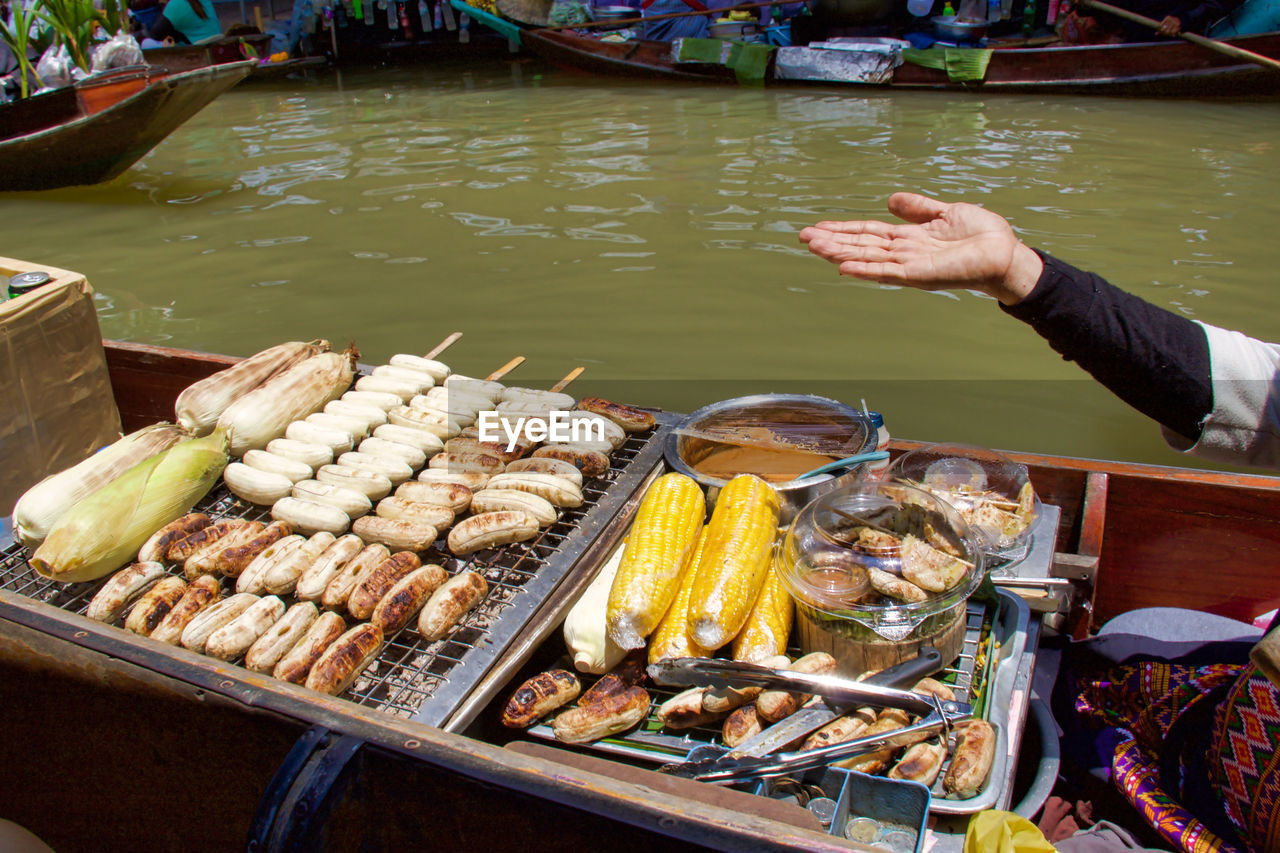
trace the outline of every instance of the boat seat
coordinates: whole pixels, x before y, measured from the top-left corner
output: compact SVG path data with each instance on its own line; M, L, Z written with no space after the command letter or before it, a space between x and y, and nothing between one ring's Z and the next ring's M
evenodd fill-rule
M1137 608L1110 619L1098 632L1099 636L1118 634L1137 635L1164 642L1204 642L1238 640L1256 640L1262 637L1263 631L1251 624L1211 613L1166 607Z

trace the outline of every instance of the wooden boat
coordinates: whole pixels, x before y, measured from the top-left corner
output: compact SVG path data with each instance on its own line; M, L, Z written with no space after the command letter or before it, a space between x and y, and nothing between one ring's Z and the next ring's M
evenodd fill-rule
M263 60L269 55L272 38L270 34L254 32L243 35L228 36L194 45L180 45L143 49L143 56L149 64L173 71L183 71L212 65L251 60Z
M447 843L459 849L632 849L871 850L796 821L795 806L560 749L500 747L504 737L478 724L457 733L305 690L234 666L152 642L44 603L0 573L0 682L6 702L0 753L9 772L0 775L0 816L28 827L59 851L115 849L228 849L248 846L254 849L415 849ZM1011 454L1027 466L1042 500L1059 508L1055 584L1080 590L1068 622L1083 631L1118 613L1150 604L1183 606L1249 619L1280 604L1274 578L1280 569L1280 478L1024 454ZM170 416L176 394L190 382L233 362L222 357L133 344L108 343L108 367L126 429ZM945 835L934 850L958 850ZM917 445L895 441L895 453Z
M777 79L771 67L764 80L768 86L834 86L839 87L1059 94L1090 94L1200 97L1275 94L1280 91L1280 76L1272 71L1180 40L1148 43L1084 46L1033 47L995 46L983 81L976 84L950 81L945 72L906 62L894 70L890 82L883 84L829 83ZM525 31L522 42L535 54L563 68L607 75L726 83L735 80L732 72L722 66L672 62L669 43L643 41L609 42L560 30L538 29ZM1280 32L1229 39L1229 43L1272 58L1280 58Z
M0 110L0 190L35 190L98 183L120 175L186 121L249 74L257 62L239 61L178 72L146 66L126 68L88 79L71 86L7 105Z

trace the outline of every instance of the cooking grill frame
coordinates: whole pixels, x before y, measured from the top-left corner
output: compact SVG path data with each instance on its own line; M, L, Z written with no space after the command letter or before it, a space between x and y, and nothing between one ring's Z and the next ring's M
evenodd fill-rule
M668 432L679 417L656 411L657 425L648 432L628 435L626 441L610 455L610 469L604 476L583 481L583 506L562 509L557 520L531 540L458 557L441 548L442 540L422 555L424 563L439 563L450 576L473 569L485 576L489 589L482 601L464 615L444 638L427 644L416 634L416 620L386 640L378 656L339 698L397 717L439 727L452 715L554 593L632 496L659 469ZM28 550L10 536L0 541L0 589L83 616L93 595L108 579L66 585L41 576L27 563ZM215 518L238 518L270 522L270 508L239 501L220 484L194 508ZM149 642L154 649L172 654L174 647ZM181 577L181 566L165 565L170 574ZM226 665L244 669L239 660ZM125 634L144 644L146 639Z

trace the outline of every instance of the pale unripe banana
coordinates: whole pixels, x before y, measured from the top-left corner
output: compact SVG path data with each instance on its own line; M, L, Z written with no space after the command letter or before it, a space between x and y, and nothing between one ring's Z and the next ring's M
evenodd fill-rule
M272 440L267 446L266 451L307 465L314 470L322 465L329 464L333 461L333 452L331 448L325 445L285 438L281 438Z
M316 480L307 480L295 483L290 496L317 503L329 504L343 511L352 519L372 511L372 502L364 493L341 486Z
M368 434L369 428L368 422L362 418L324 412L318 412L310 415L305 419L307 423L322 427L344 432L356 440Z
M372 404L353 402L342 399L338 399L326 404L324 413L355 418L364 422L366 433L387 422L386 410Z
M285 430L285 437L299 441L318 444L328 447L335 455L353 449L353 439L350 434L342 430L318 425L304 420L291 422Z
M399 395L386 392L354 390L344 393L340 399L347 402L372 405L385 411L403 405L404 401Z
M364 453L398 459L406 463L410 468L415 470L420 468L426 463L427 455L416 447L398 442L380 438L366 438L359 444L359 452Z
M408 381L398 377L369 375L362 377L356 381L355 387L357 391L370 391L394 394L403 402L407 401L417 394L422 386L418 382Z
M314 471L310 465L264 450L251 449L247 451L243 459L244 464L261 471L286 476L292 483L311 478Z
M339 535L346 532L351 522L350 518L342 509L326 504L313 502L290 496L281 498L273 504L271 512L273 519L283 521L295 529L308 534L323 532Z
M258 469L241 462L232 462L223 472L223 478L229 490L238 497L253 504L268 506L289 495L294 482L285 475Z
M415 447L428 457L442 451L444 447L443 442L439 436L416 427L404 426L388 423L374 428L372 437L397 442Z
M404 482L412 477L413 471L407 463L398 458L362 452L349 452L341 455L337 460L339 465L350 467L379 474L390 480L393 486Z
M429 374L406 367L391 365L383 365L373 369L372 376L386 377L417 385L418 394L435 385L435 381Z
M391 492L392 484L389 478L378 473L343 465L326 465L317 470L315 478L319 481L349 488L362 493L372 501L380 499Z
M450 374L451 370L447 364L439 361L409 354L400 353L392 356L389 360L390 365L409 368L425 373L431 376L436 384L443 382Z

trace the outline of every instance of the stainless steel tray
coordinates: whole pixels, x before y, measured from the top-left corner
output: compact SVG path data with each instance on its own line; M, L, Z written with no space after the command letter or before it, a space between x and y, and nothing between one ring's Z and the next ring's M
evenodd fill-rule
M932 788L931 814L967 814L1008 804L1020 736L1026 717L1025 687L1018 691L1033 664L1035 649L1027 647L1029 608L1019 596L997 588L999 607L971 601L967 608L964 646L958 658L937 677L949 683L961 702L977 701L974 712L992 724L997 732L996 757L987 782L977 796L961 800L948 798L942 787L946 764ZM711 726L697 727L675 734L664 731L655 713L662 702L679 692L649 684L653 705L649 718L632 732L586 745L592 751L653 764L663 764L682 760L693 747L719 742L719 729ZM551 727L543 723L528 729L529 737L555 741ZM989 610L993 610L988 642L982 642L981 631ZM982 691L976 698L973 693L976 688Z

